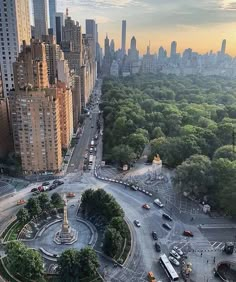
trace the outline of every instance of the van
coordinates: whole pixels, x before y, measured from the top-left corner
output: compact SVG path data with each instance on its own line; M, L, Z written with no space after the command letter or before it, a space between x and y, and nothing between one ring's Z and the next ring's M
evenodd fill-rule
M155 204L161 208L165 207L164 206L159 199L155 199L154 202Z

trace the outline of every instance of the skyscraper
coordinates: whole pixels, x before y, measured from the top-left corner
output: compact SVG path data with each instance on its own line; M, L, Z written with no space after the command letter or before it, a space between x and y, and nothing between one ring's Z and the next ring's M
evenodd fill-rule
M35 38L40 39L41 39L42 35L47 35L48 33L48 20L47 16L48 16L47 4L47 0L33 0L34 21L35 23Z
M1 42L0 49L0 63L2 71L3 83L3 92L5 97L8 93L14 86L13 77L13 71L12 64L19 53L22 42L24 39L28 44L30 41L31 33L29 5L28 0L0 0L1 21L1 25L0 42Z
M56 0L49 0L49 13L50 23L50 27L53 31L53 35L56 35Z
M63 29L65 18L63 13L56 13L55 19L56 21L56 42L57 44L61 44L61 42L63 39Z
M113 38L110 43L110 51L112 55L113 56L115 52L115 44Z
M106 37L104 41L104 48L105 50L103 62L103 74L105 75L109 75L110 73L110 68L112 61L111 63L111 58L110 45L108 36L106 34Z
M221 50L221 54L225 54L226 48L226 40L225 38L222 42Z
M136 39L134 36L131 38L130 49L128 50L128 54L129 62L132 63L139 60L139 52L136 47Z
M95 59L96 57L96 50L97 36L97 32L95 20L91 19L86 19L86 34L87 36L91 36L93 40L93 52L95 55Z
M122 44L121 48L122 50L122 54L123 56L126 55L126 20L122 20Z
M177 50L177 42L175 41L174 40L171 44L171 48L170 57L173 58L176 56Z
M0 126L0 137L1 135L0 142L0 158L6 158L8 154L13 148L13 142L10 127L9 107L8 102L8 98L3 98L2 78L1 71L0 69Z

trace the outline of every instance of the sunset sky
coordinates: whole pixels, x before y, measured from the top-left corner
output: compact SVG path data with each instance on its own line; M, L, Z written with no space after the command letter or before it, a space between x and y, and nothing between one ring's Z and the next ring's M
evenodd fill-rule
M127 19L127 50L130 45L130 40L133 35L137 38L137 46L141 54L146 51L149 40L151 41L151 51L156 52L161 45L169 52L171 40L177 41L177 51L182 52L185 48L190 47L197 52L204 53L210 50L216 51L220 50L222 40L227 39L227 53L236 56L236 1L224 0L57 0L57 11L65 11L67 6L69 9L69 15L80 22L84 30L84 22L86 18L95 18L99 26L99 40L103 49L104 39L107 32L109 37L114 39L116 48L120 48L121 34L121 23L122 19Z

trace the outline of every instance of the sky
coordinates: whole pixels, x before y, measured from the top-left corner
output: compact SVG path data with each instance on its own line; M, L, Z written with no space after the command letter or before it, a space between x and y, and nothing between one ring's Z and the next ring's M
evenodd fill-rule
M127 37L126 48L130 48L130 39L134 35L137 41L137 46L141 54L145 53L150 40L152 54L156 52L160 46L163 46L169 54L171 41L177 41L177 52L181 52L188 47L200 53L205 53L211 50L215 52L220 50L222 40L226 38L227 42L226 52L236 57L236 1L230 0L57 0L57 10L63 12L68 7L70 16L81 23L84 32L85 32L84 25L86 17L95 19L98 24L99 38L102 48L104 47L104 39L107 33L109 38L115 40L115 47L120 49L121 43L121 22L124 18L127 22Z

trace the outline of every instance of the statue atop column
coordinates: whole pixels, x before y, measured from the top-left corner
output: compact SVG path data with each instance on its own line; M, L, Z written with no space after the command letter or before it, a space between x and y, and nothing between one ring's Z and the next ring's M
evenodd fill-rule
M67 200L65 194L64 195L63 199L64 203L63 214L63 219L62 223L61 230L56 233L55 235L54 242L58 244L72 244L78 240L78 231L70 227L68 219Z

